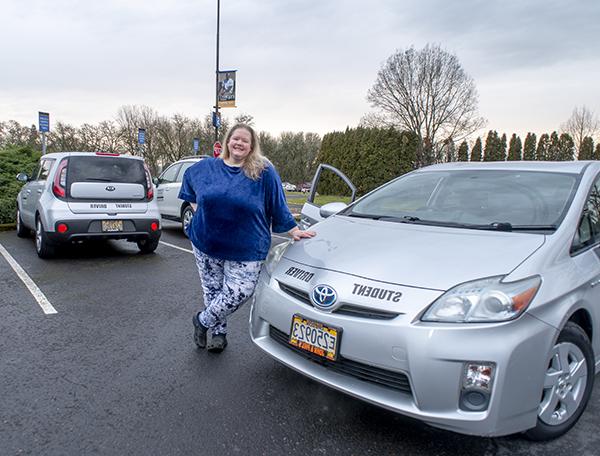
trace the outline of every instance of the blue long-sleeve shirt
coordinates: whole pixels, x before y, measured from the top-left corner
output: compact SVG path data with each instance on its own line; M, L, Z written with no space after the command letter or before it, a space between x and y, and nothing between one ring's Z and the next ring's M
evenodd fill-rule
M186 170L179 195L180 199L198 204L188 232L189 239L197 249L215 258L233 261L260 261L266 258L271 242L271 227L273 232L285 232L297 225L288 208L279 176L273 166L269 164L256 181L248 178L240 167L229 166L221 159L205 158Z

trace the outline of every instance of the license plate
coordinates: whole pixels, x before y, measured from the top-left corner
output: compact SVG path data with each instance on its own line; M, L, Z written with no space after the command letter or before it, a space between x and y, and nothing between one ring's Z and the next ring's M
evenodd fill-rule
M102 223L102 231L105 232L114 232L123 231L123 221L121 220L103 220Z
M305 318L299 315L294 315L292 322L289 341L291 345L322 357L333 361L337 359L339 348L339 344L341 333L341 329L328 326L319 322Z

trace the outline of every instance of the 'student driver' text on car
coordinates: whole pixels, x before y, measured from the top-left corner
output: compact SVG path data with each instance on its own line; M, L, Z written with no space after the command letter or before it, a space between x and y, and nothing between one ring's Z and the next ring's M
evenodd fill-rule
M317 207L313 194L331 195L330 180L320 180L319 172L330 170L347 181L341 172L325 165L320 166L301 216L303 225L315 224L316 237L299 243L285 242L274 247L267 258L252 305L250 326L253 342L282 363L319 382L372 403L450 431L481 436L499 436L523 432L533 440L548 440L564 434L576 423L588 403L600 361L600 162L570 162L454 163L426 167L397 178L348 205L338 202Z
M161 232L160 217L154 196L154 190L149 171L142 158L103 152L61 152L43 155L36 169L31 176L21 173L16 178L24 184L17 197L17 236L27 237L33 229L35 233L35 246L38 255L43 258L52 257L56 252L56 248L63 244L94 239L124 239L136 243L142 253L151 253L157 248Z

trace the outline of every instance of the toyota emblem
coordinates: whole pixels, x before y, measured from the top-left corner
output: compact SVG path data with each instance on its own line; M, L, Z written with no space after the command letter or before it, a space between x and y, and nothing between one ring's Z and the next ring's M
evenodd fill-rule
M113 186L106 186L105 189L110 192L114 191L117 189Z
M311 298L314 305L319 308L324 309L329 309L334 305L337 300L337 294L335 290L331 287L327 285L321 284L314 287L311 294Z

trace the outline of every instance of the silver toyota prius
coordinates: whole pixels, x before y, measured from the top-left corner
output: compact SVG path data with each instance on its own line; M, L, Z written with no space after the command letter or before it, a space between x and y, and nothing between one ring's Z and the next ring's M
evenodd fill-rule
M335 168L322 164L313 181L310 196L302 211L302 224L316 231L316 237L298 242L285 242L270 249L252 304L250 327L253 343L282 363L315 380L350 395L447 430L479 436L499 436L521 432L533 440L550 440L568 431L578 421L589 400L600 361L600 162L527 162L453 163L426 167L404 175L353 201L355 191L348 181L350 198L318 207L316 196L339 194L340 185L323 176L325 171L347 182L347 178Z

